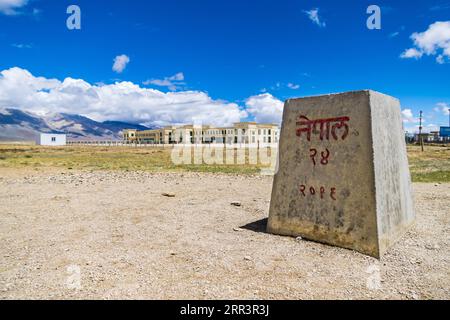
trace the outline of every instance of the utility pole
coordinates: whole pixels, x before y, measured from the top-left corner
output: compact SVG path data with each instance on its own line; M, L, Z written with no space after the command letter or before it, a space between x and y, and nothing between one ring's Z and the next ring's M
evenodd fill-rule
M420 120L419 129L419 139L421 147L421 150L423 153L424 149L423 141L422 130L422 115L423 113L424 112L420 111L420 115L419 122Z

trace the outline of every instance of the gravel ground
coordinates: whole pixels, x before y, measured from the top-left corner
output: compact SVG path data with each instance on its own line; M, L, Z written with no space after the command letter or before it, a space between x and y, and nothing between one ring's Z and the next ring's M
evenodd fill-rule
M41 171L0 169L0 299L11 299L224 299L450 299L450 184L414 184L417 216L417 224L380 261L352 251L294 238L271 235L264 232L269 203L272 179L268 177L203 174L172 174L166 173Z

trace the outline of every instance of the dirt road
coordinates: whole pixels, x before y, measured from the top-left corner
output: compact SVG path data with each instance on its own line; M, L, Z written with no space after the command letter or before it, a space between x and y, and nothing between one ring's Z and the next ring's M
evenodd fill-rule
M203 174L156 174L132 172L99 172L43 171L0 169L0 298L93 299L143 298L148 299L359 299L370 298L393 299L450 299L450 184L414 184L418 218L416 226L379 261L355 252L294 238L271 235L264 232L272 181L270 177ZM164 197L161 193L173 193L175 197ZM239 201L241 206L230 205Z

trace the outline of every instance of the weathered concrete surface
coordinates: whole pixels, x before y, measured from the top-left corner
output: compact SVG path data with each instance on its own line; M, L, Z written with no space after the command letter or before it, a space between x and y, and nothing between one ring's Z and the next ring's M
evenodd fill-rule
M280 139L279 168L274 180L268 225L268 231L276 234L298 236L317 241L352 249L379 258L393 242L413 223L415 215L412 202L410 178L401 118L399 101L391 97L371 91L358 91L339 94L288 100L285 105Z

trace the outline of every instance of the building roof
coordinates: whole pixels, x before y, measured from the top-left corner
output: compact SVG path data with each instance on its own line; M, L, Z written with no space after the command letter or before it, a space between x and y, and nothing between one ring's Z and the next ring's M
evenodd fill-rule
M64 133L42 133L42 132L38 134L42 135L46 135L59 136L65 136L68 134Z
M261 123L253 122L238 122L233 124L233 126L223 127L217 127L209 125L197 125L193 124L183 125L175 126L177 125L169 126L165 126L161 128L155 129L144 130L130 129L124 129L123 132L137 132L141 133L145 132L150 133L156 132L164 130L189 129L218 130L234 129L245 126L250 125L258 126L260 128L267 128L278 127L278 124Z

